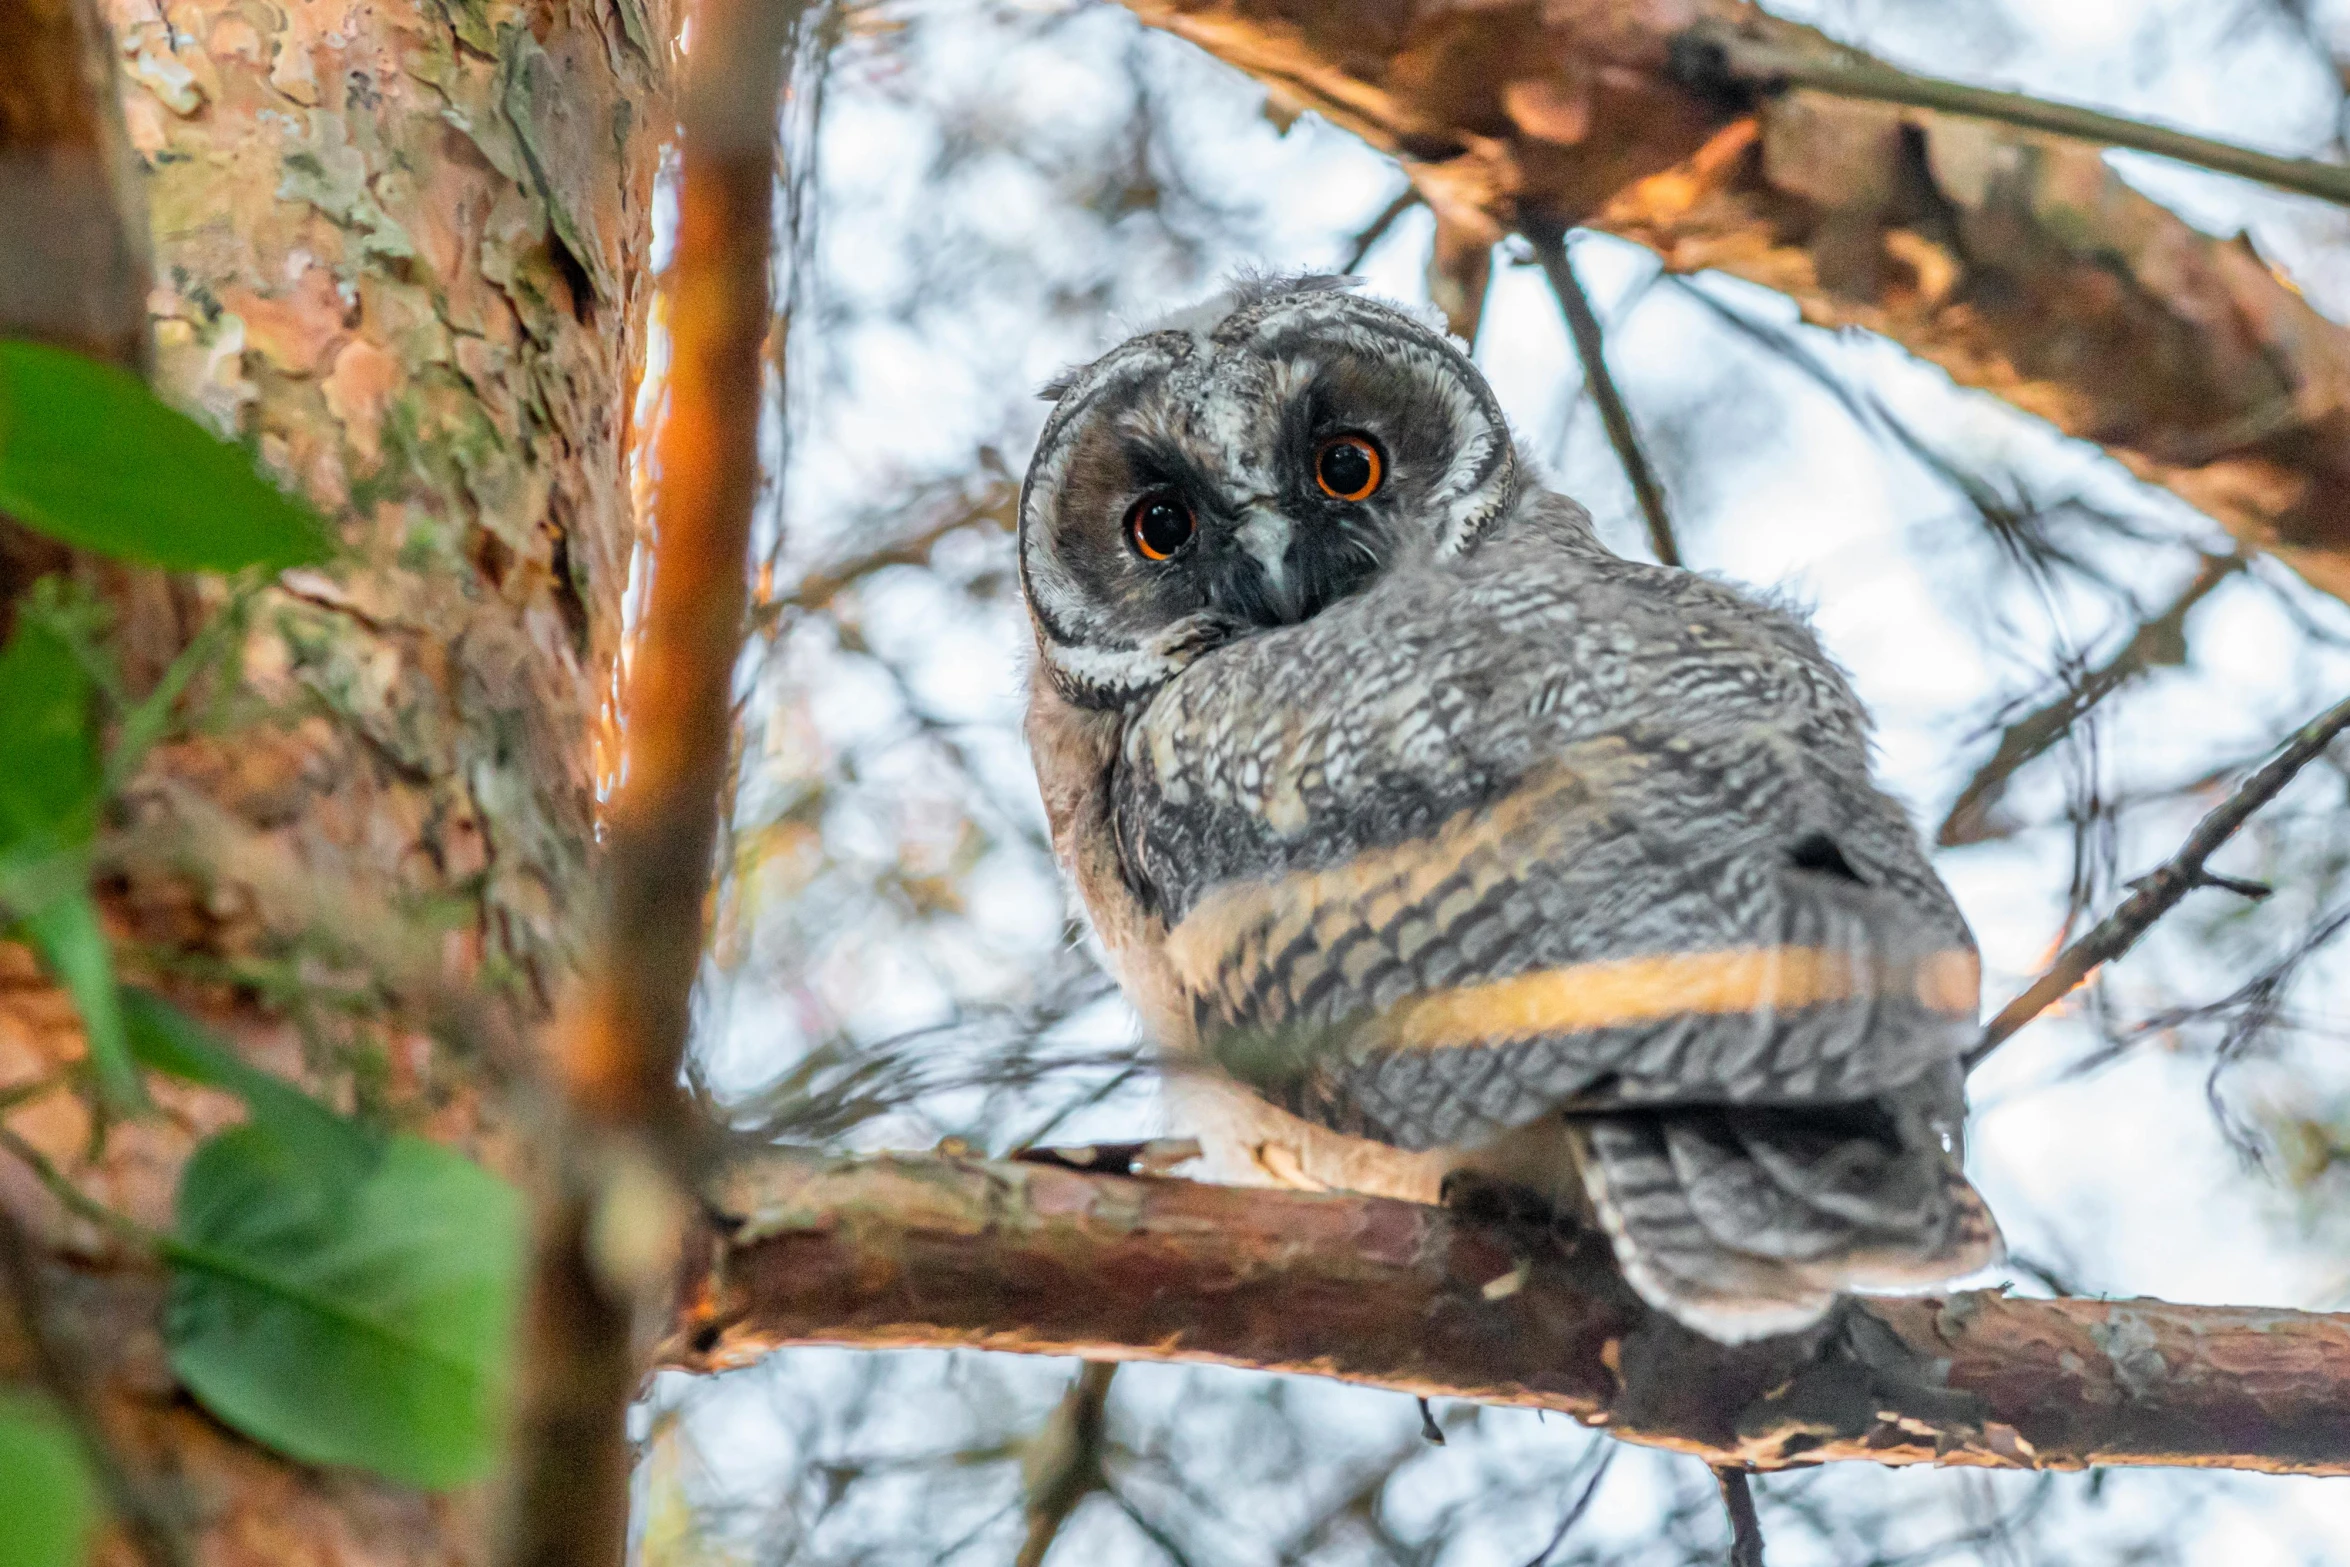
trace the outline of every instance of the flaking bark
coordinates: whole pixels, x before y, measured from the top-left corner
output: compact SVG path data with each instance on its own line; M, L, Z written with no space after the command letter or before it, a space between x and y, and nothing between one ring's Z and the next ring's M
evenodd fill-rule
M1731 1350L1696 1337L1640 1304L1616 1276L1601 1238L1489 1229L1407 1202L1094 1175L1055 1166L912 1158L833 1160L783 1155L745 1163L722 1190L664 1362L695 1371L738 1365L786 1344L959 1347L1113 1360L1197 1361L1328 1376L1419 1394L1560 1411L1632 1441L1762 1471L1838 1459L2064 1470L2097 1464L2223 1467L2282 1473L2350 1474L2350 1317L2127 1300L2024 1300L1994 1292L1856 1300L1813 1333Z

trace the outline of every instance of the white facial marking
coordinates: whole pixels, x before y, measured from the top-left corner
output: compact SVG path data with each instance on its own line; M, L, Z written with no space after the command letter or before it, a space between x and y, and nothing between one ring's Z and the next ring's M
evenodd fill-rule
M1261 566L1272 593L1278 597L1286 597L1285 565L1293 531L1291 519L1273 508L1261 504L1251 506L1234 536L1241 545Z

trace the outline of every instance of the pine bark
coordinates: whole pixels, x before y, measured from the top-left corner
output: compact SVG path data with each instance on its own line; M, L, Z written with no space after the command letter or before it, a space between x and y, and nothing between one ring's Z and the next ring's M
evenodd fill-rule
M344 551L330 567L289 573L261 595L233 669L201 684L189 708L238 718L159 749L116 806L102 845L102 902L125 974L161 984L264 1063L528 1177L532 1164L488 1089L522 1064L510 1052L570 986L585 943L595 790L635 528L628 463L649 290L652 182L665 123L674 25L663 0L587 0L527 6L496 0L177 0L168 7L108 4L137 205L151 221L154 281L126 335L106 276L77 276L100 332L19 307L7 281L45 235L0 222L0 328L132 357L149 340L158 390L219 432L252 443L265 470L333 520ZM38 1329L88 1371L83 1391L167 1552L207 1563L459 1563L493 1559L487 1493L434 1498L282 1462L214 1422L173 1385L159 1333L162 1276L60 1206L14 1161L0 1156L0 1205L33 1236L48 1304ZM168 1228L175 1172L197 1140L238 1113L224 1096L158 1084L164 1115L94 1131L77 1095L47 1091L4 1118L89 1194L153 1228ZM10 596L38 569L65 568L99 589L115 614L111 642L134 692L146 687L228 590L71 558L15 535ZM22 948L0 946L0 1093L54 1077L82 1051L72 1009ZM32 165L12 156L8 95L34 80L13 51L0 90L0 176L57 205L108 156L102 100L80 151ZM0 1312L0 1379L30 1374L28 1325ZM155 1560L156 1546L117 1523L101 1561ZM0 0L0 49L15 26L56 0Z

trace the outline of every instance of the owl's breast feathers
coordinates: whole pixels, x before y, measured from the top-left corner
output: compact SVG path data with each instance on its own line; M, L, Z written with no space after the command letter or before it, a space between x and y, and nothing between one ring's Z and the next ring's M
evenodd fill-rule
M1848 1284L1934 1281L1982 1264L1997 1234L1945 1145L1961 1113L1958 1060L1974 1036L1979 977L1971 940L1900 811L1869 783L1864 713L1801 624L1708 581L1571 550L1535 527L1451 566L1401 574L1299 626L1239 642L1198 661L1118 726L1090 732L1096 784L1055 811L1056 838L1146 1019L1170 1045L1202 1054L1267 1102L1261 1125L1324 1128L1323 1165L1350 1168L1334 1149L1382 1145L1417 1169L1485 1166L1599 1218L1641 1293L1702 1330L1732 1340L1804 1325Z

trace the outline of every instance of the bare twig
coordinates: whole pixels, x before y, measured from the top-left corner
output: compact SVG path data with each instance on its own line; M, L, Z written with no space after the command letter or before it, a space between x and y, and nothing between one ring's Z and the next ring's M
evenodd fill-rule
M683 1199L662 1172L689 1173L700 1126L678 1084L729 751L730 689L743 635L750 528L759 480L757 437L769 295L774 140L784 49L800 10L753 0L698 0L683 101L667 416L655 440L654 545L641 637L627 690L624 764L610 811L602 958L559 1057L573 1115L540 1227L508 1560L523 1567L603 1567L624 1557L629 1464L624 1414L641 1372L635 1356L637 1307L671 1261L662 1248Z
M1343 275L1351 275L1360 267L1370 252L1402 216L1420 204L1423 199L1416 187L1407 185L1370 223L1356 235L1347 255L1336 270Z
M1841 97L1896 104L1967 116L2105 145L2146 152L2337 203L2350 204L2350 166L2276 156L2163 126L2041 98L1915 74L1854 51L1815 47L1794 48L1746 35L1733 26L1702 22L1690 32L1679 63L1684 77L1698 84L1736 85L1765 93L1800 87Z
M2229 884L2205 870L2205 861L2231 838L2245 822L2350 725L2350 699L2318 716L2293 734L2273 758L2247 778L2226 801L2202 818L2172 859L2133 884L2134 890L2113 913L2065 949L2049 970L1999 1012L1965 1060L1970 1069L2049 1006L2088 977L2098 966L2125 955L2146 930L2196 887Z
M1108 1488L1103 1463L1107 1397L1117 1368L1116 1362L1087 1362L1030 1446L1024 1466L1027 1485L1027 1531L1014 1567L1040 1567L1069 1517L1088 1496Z
M1545 1567L1589 1508L1619 1449L1614 1444L1600 1444L1598 1449L1592 1472L1581 1491L1565 1513L1550 1539L1541 1551L1525 1567Z
M1447 1445L1443 1430L1436 1420L1429 1400L1424 1396L1417 1396L1416 1401L1417 1409L1421 1422L1421 1438L1431 1445L1439 1446Z
M753 607L752 625L763 632L778 624L787 613L806 613L828 608L839 595L877 572L894 567L928 565L937 546L948 537L970 528L990 528L1008 533L1013 526L1018 487L1007 480L996 484L970 505L956 509L908 537L809 573L794 590Z
M718 1191L662 1364L694 1371L741 1365L785 1344L956 1347L1106 1360L1205 1362L1339 1378L1419 1396L1562 1411L1625 1439L1759 1472L1833 1461L2067 1469L2092 1464L2162 1464L2349 1475L2350 1317L2122 1300L2030 1300L1985 1290L1938 1297L1861 1298L1813 1332L1728 1348L1700 1339L1643 1306L1618 1277L1605 1244L1550 1248L1529 1260L1523 1287L1491 1299L1484 1287L1525 1258L1523 1238L1433 1207L1375 1198L1102 1176L1048 1165L931 1158L833 1159L775 1154L740 1165Z
M1989 818L2016 772L2057 743L2083 715L2121 687L2156 666L2180 662L2185 653L2184 624L2189 613L2245 563L2241 555L2205 555L2198 573L2167 608L2142 623L2108 661L2069 685L2059 697L2006 726L1992 755L1978 768L1952 804L1935 838L1942 848L1980 842L1991 833Z
M1763 1539L1747 1472L1735 1466L1716 1465L1713 1470L1731 1526L1732 1544L1729 1559L1730 1567L1764 1567Z
M1530 223L1523 228L1559 301L1585 372L1586 381L1601 414L1609 439L1642 511L1652 550L1662 564L1679 567L1682 563L1661 488L1639 444L1626 407L1605 362L1602 328L1588 297L1573 269L1561 228Z

